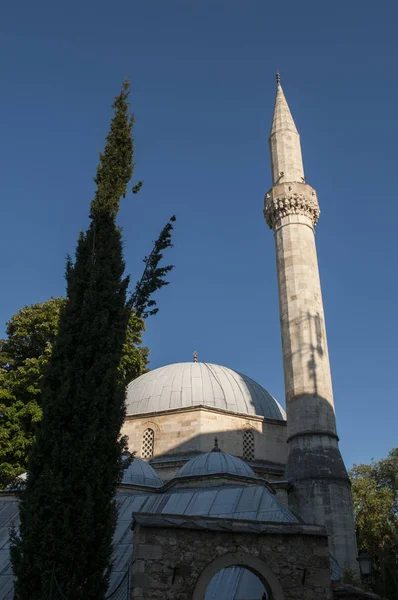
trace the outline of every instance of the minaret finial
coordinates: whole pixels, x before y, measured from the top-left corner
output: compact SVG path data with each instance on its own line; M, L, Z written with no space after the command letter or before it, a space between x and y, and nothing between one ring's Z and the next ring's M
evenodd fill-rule
M278 71L276 74L276 79L277 85L280 85L281 77L280 79L280 74Z
M198 362L198 353L199 352L195 351L193 353L193 361L194 363Z
M218 445L218 438L217 435L214 439L214 446L212 450L212 452L221 452L221 451Z

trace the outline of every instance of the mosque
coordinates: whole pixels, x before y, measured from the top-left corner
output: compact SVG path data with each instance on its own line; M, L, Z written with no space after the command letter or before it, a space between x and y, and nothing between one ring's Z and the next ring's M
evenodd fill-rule
M330 368L314 231L320 213L316 191L306 182L299 136L278 77L275 106L269 143L271 156L272 188L265 194L264 217L275 238L286 404L286 411L268 391L250 378L227 367L198 361L196 354L192 362L167 365L144 374L127 386L127 415L123 430L129 439L129 451L136 453L131 463L128 459L117 497L119 516L114 541L114 561L109 598L121 599L214 600L320 600L355 597L336 592L335 582L341 579L343 569L358 570L357 553L350 484L338 445ZM0 546L0 600L12 599L12 577L6 546ZM11 491L2 512L5 524L18 515L16 502Z

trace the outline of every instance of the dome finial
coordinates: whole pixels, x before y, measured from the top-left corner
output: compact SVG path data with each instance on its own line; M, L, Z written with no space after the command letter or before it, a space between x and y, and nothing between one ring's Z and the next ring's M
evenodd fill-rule
M214 439L214 446L212 450L212 452L221 452L221 451L218 445L218 438L217 435Z
M281 79L280 74L278 71L276 74L276 79L277 85L280 85Z
M194 363L198 362L198 353L199 352L195 351L193 353L193 361Z

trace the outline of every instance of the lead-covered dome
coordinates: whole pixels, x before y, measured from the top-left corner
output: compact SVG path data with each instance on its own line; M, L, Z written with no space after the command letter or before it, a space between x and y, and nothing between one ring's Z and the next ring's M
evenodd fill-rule
M125 484L141 485L153 487L161 487L163 483L156 471L146 462L138 458L134 458L130 464L123 472L123 476L122 483Z
M246 462L235 456L222 452L216 448L212 451L195 457L190 460L177 471L175 477L189 477L201 475L218 474L229 474L247 477L258 477Z
M127 417L141 413L158 412L174 409L203 405L237 413L257 415L270 419L285 420L287 415L279 403L261 386L252 379L229 368L213 364L200 362L190 362L188 363L177 363L158 368L139 377L128 385L126 401Z

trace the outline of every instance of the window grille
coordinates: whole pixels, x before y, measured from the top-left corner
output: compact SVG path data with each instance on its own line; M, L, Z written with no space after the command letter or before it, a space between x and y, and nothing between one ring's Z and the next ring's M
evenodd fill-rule
M255 448L254 435L252 431L245 431L243 435L243 458L246 460L254 460L255 456Z
M142 444L142 458L152 458L154 454L154 432L152 429L148 428L149 429L146 429L143 435Z

